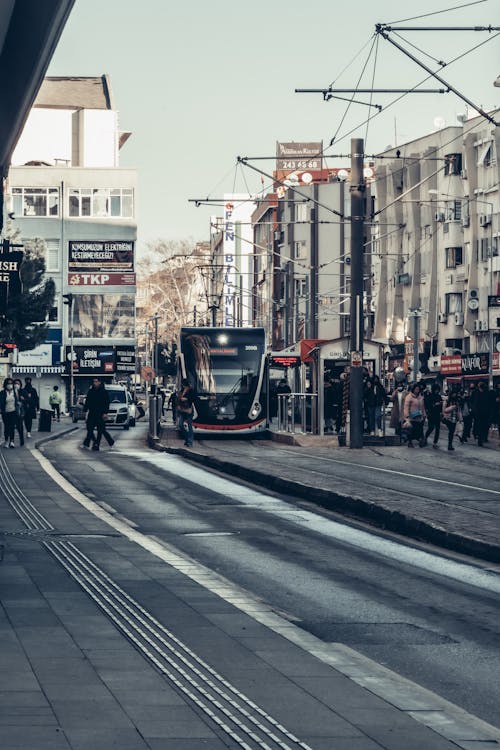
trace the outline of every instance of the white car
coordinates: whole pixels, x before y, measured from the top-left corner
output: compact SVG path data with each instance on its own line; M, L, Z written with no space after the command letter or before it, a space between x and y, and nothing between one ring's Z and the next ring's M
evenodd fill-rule
M135 426L137 413L136 412L136 407L131 394L124 386L117 384L105 385L105 387L110 399L110 406L108 412L105 417L105 422L107 426L112 426L121 427L127 431L131 426Z

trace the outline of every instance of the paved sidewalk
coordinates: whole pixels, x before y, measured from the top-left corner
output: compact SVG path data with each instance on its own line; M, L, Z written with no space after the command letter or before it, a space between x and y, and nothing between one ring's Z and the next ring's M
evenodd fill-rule
M461 553L500 563L500 445L497 432L491 431L488 446L481 449L473 443L457 444L454 452L447 452L444 439L441 450L434 450L430 447L409 449L405 446L368 446L359 451L338 447L336 438L303 436L300 445L282 443L286 436L269 432L266 440L207 440L200 437L191 449L185 448L173 425L165 422L160 441L155 444L156 449L179 453L197 462L234 476L342 514L347 517L368 522L382 528Z
M17 533L22 525L14 510L18 502L23 509L33 506L67 545L70 541L177 638L172 654L184 644L238 690L237 701L245 694L267 713L255 714L261 724L269 715L300 739L287 738L280 748L323 750L468 750L472 747L500 747L500 730L491 733L480 721L466 722L461 714L427 691L414 690L410 684L356 657L351 650L322 643L248 599L247 608L255 608L255 616L239 607L228 583L214 587L214 575L164 549L161 557L134 540L135 532L113 518L113 526L77 502L44 472L29 449L3 451L0 457L0 529L11 534L0 570L0 747L5 750L222 750L244 746L224 732L132 644L49 552L51 533ZM56 432L65 431L72 425L61 425ZM279 747L270 739L268 747Z

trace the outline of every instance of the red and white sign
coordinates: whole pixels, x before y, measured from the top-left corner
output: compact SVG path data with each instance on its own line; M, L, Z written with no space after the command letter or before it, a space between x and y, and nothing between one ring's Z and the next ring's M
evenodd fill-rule
M462 359L461 355L454 355L452 356L441 356L441 366L440 370L442 375L453 375L462 373Z
M86 272L82 273L68 273L68 285L73 286L134 286L136 283L136 274L132 272L128 273L95 273Z
M493 374L499 374L500 372L500 352L493 352L492 366Z

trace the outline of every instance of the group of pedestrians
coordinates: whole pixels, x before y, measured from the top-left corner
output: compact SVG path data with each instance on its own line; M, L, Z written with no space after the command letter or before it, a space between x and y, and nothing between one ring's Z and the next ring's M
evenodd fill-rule
M0 412L4 427L4 448L15 448L15 434L17 430L19 438L19 445L23 447L25 440L25 429L27 438L31 438L32 424L36 417L39 406L39 396L29 377L25 378L24 388L21 380L7 377L4 381L2 390L0 392Z
M411 449L416 443L421 447L426 446L432 435L432 447L438 449L441 427L446 427L449 451L455 450L453 443L458 426L462 427L459 439L464 444L473 436L480 447L487 443L490 427L495 424L499 427L500 417L500 384L491 391L483 380L477 384L473 383L467 388L452 387L444 397L441 393L441 385L435 381L430 388L419 383L413 384L408 391L404 384L399 384L391 396L392 406L390 425Z

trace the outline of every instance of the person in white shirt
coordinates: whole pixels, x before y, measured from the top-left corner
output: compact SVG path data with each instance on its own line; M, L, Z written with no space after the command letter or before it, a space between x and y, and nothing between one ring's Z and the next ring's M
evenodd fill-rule
M14 388L13 380L7 377L4 381L3 388L0 394L0 411L4 425L4 431L5 438L4 448L15 448L14 439L15 430L20 411L20 402Z

